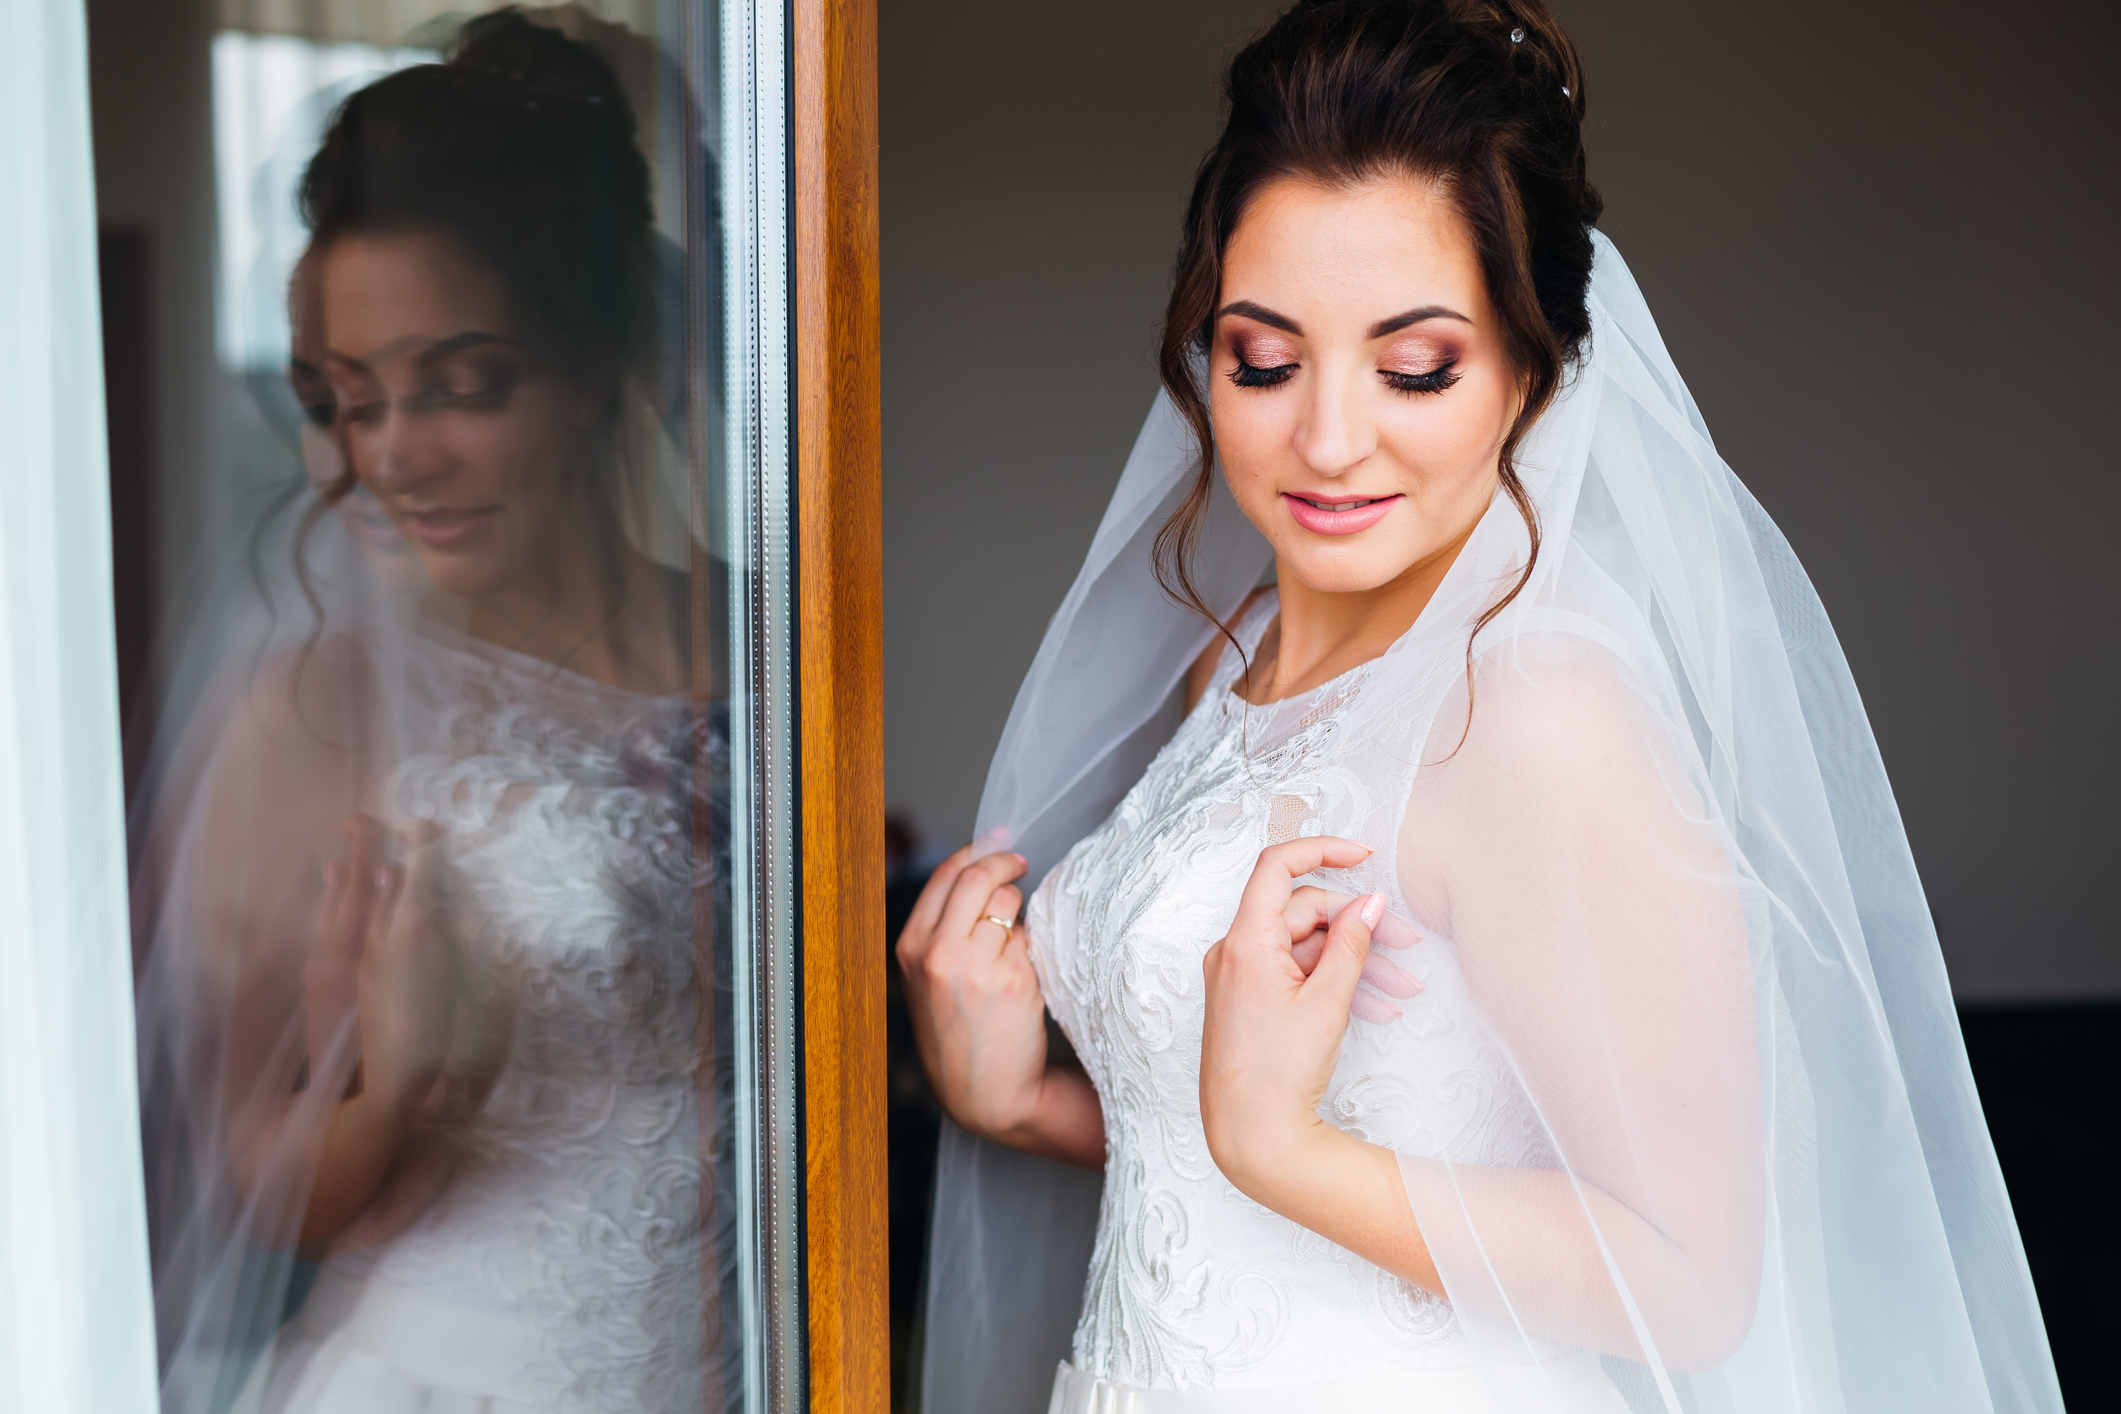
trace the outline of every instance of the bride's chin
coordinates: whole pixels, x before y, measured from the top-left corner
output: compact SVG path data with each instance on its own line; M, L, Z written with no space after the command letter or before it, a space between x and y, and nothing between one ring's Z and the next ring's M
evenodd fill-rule
M1276 555L1280 575L1298 581L1306 589L1317 594L1365 594L1391 585L1412 567L1413 560L1382 547L1359 547L1351 545L1326 551L1313 547Z
M509 578L506 565L494 563L490 558L430 553L420 553L419 565L428 586L445 597L467 600L489 595L506 586Z

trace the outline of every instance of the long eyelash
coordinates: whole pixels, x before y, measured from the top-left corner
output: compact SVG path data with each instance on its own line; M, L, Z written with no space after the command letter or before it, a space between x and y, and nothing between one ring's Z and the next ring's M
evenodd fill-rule
M1265 368L1250 364L1241 356L1237 356L1237 366L1227 375L1237 387L1268 387L1277 386L1291 378L1299 365L1288 364Z
M1390 371L1380 371L1388 386L1399 392L1411 394L1440 393L1447 390L1460 380L1462 374L1454 360L1432 370L1417 375Z

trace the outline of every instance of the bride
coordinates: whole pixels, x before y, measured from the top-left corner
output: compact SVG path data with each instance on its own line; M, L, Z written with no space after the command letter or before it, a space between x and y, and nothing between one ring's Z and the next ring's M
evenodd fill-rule
M937 869L897 945L928 1073L950 1117L937 1199L925 1370L927 1410L1190 1411L2060 1410L2035 1300L1958 1037L1936 942L1877 753L1825 616L1781 534L1718 457L1625 265L1602 234L1581 140L1584 82L1572 44L1536 0L1305 0L1233 60L1226 130L1199 169L1161 346L1163 387L1080 577L1049 631L997 752L976 841ZM1104 1174L1086 1266L1068 1263L1070 1183L1026 1154ZM1038 1315L1060 1286L1081 1302L1065 1358Z
M379 79L340 106L300 188L312 240L293 281L295 375L314 487L264 526L194 654L218 665L152 806L135 890L147 946L139 1012L165 1410L173 1414L404 1414L434 1410L668 1412L728 1407L741 1383L726 1376L735 1317L729 1055L726 745L695 574L707 562L685 538L686 511L656 502L658 251L632 111L610 67L587 47L509 10L467 22L449 59Z

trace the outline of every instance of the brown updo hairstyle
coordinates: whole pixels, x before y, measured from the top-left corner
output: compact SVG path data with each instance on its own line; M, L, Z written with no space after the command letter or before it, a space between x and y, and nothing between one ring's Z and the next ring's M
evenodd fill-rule
M1525 397L1500 453L1499 480L1531 530L1531 555L1512 590L1479 618L1476 634L1524 588L1539 551L1541 527L1513 460L1523 438L1551 402L1590 332L1586 300L1601 199L1588 180L1581 131L1585 87L1574 46L1538 0L1302 0L1234 57L1225 82L1228 123L1200 167L1187 212L1160 348L1162 384L1191 428L1200 453L1193 484L1154 540L1155 571L1166 592L1224 628L1191 579L1189 563L1209 496L1215 458L1212 424L1201 373L1220 299L1224 251L1253 197L1273 181L1296 178L1337 186L1408 175L1436 183L1466 222Z
M496 273L531 347L598 397L605 431L617 421L628 382L647 375L656 340L656 264L649 169L637 143L635 116L610 66L591 49L509 7L464 23L446 62L405 68L357 91L338 109L299 186L299 206L312 235L290 300L298 312L313 301L315 260L343 236L432 231L453 241L467 259ZM351 466L323 493L327 505L351 493L356 481Z

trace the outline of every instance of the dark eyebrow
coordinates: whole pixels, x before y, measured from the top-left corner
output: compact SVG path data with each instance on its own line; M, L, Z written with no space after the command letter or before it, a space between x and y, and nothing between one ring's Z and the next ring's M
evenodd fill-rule
M415 361L417 367L424 372L457 352L467 348L489 345L522 347L522 341L513 337L475 330L461 333L435 342L422 349ZM364 373L371 373L374 365L395 354L407 345L417 343L416 336L392 341L372 351L366 357L358 357L335 350L326 349L325 358L329 361L349 366Z
M1469 325L1473 322L1467 316L1443 306L1426 305L1379 322L1367 332L1371 340L1382 338L1418 323L1439 318L1455 320ZM1218 310L1218 318L1229 315L1241 315L1301 337L1303 331L1295 321L1250 301L1237 301Z
M1295 321L1250 301L1238 301L1225 306L1216 313L1218 318L1231 315L1243 316L1300 337L1304 334L1301 328Z
M521 341L511 337L480 331L468 331L437 342L421 353L417 360L417 366L423 370L430 369L453 354L467 348L494 345L521 347Z
M1382 338L1418 323L1437 318L1451 319L1471 325L1473 321L1464 315L1443 306L1425 305L1379 322L1371 327L1368 337L1373 340Z

